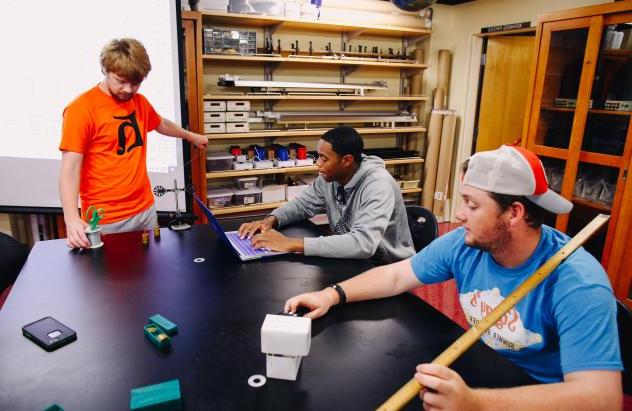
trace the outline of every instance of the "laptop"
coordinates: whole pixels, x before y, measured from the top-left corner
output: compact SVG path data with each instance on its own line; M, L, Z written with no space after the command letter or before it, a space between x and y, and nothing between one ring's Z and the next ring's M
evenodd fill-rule
M221 226L216 218L206 204L202 201L194 194L193 196L207 217L210 225L220 238L231 247L242 261L246 261L284 254L287 254L287 252L272 251L268 249L257 249L252 246L251 240L247 238L241 239L238 231L232 231L226 232Z

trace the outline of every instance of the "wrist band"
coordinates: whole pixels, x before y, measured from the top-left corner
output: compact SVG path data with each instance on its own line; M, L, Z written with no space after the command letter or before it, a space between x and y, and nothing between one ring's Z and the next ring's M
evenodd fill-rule
M337 293L339 297L339 301L338 305L341 305L345 303L346 301L346 294L340 285L336 284L332 284L327 287L329 287L333 288Z

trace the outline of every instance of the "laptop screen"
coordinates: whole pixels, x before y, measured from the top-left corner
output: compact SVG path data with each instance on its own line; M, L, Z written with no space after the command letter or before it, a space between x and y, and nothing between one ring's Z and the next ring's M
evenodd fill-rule
M232 246L226 235L224 230L219 223L205 203L200 200L194 192L193 196L203 211L206 215L209 221L209 223L213 229L220 237L224 241L228 244Z

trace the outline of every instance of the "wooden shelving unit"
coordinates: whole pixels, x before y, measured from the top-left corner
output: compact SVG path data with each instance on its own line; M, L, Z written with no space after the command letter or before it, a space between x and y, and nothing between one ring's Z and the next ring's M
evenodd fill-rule
M289 56L287 36L302 36L304 31L322 33L321 43L335 43L333 52L340 56L343 43L359 40L379 38L380 47L406 50L410 56L416 42L429 36L431 31L424 28L402 27L395 25L355 24L351 22L294 19L281 17L209 11L182 13L183 20L189 20L195 27L194 32L185 32L185 41L189 41L187 50L192 50L195 58L186 65L196 72L194 81L189 82L190 107L195 106L196 113L190 117L192 122L197 122L199 131L203 130L202 104L204 100L232 101L241 100L249 101L255 109L273 110L276 104L284 105L284 112L289 107L301 107L301 111L314 110L343 110L351 104L362 104L363 109L385 111L384 106L393 107L393 112L407 110L420 118L421 105L429 99L418 90L414 95L404 95L404 79L412 75L419 76L429 66L419 61L388 60L396 54L389 50L389 56L372 53L344 53L345 57L325 58L324 50L314 50L314 56ZM340 80L327 80L342 83L369 83L379 79L374 73L383 72L390 89L381 91L379 95L330 93L256 93L237 88L233 89L211 86L217 74L213 67L221 67L222 72L250 79L281 80L290 73L308 77L326 71L331 78L332 73L339 72ZM205 26L257 30L258 48L262 50L261 33L266 38L274 37L283 41L285 45L279 56L257 56L225 54L203 54L203 30ZM274 129L260 129L260 123L250 123L251 131L244 133L214 133L206 134L213 151L230 144L242 146L252 144L272 145L277 139L295 138L312 150L313 141L329 129L323 127L332 122L308 128L286 128L280 124L273 124ZM261 176L279 174L315 173L317 166L213 172L206 172L205 156L200 156L194 168L198 169L194 182L201 197L205 196L207 183L222 184L222 179L244 176ZM418 123L396 127L367 127L376 122L367 121L354 128L365 138L382 139L407 150L416 149L416 142L427 129ZM418 168L412 167L423 163L422 157L385 160L389 168L397 166L396 172L417 179ZM274 208L285 203L284 202L236 207L219 208L213 211L220 215ZM401 190L406 195L419 195L421 188ZM318 34L313 39L318 40Z

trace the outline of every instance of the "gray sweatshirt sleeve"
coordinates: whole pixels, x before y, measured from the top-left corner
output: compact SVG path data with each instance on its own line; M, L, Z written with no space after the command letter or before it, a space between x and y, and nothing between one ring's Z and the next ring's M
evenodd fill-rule
M279 227L281 227L296 221L300 221L311 217L325 211L324 185L321 177L311 184L297 197L270 213L273 216L277 219Z
M344 258L369 258L374 255L388 226L394 207L395 202L393 196L392 190L388 183L380 181L376 181L363 188L359 204L354 211L354 217L350 232L340 235L334 235L330 236L304 239L304 255Z

